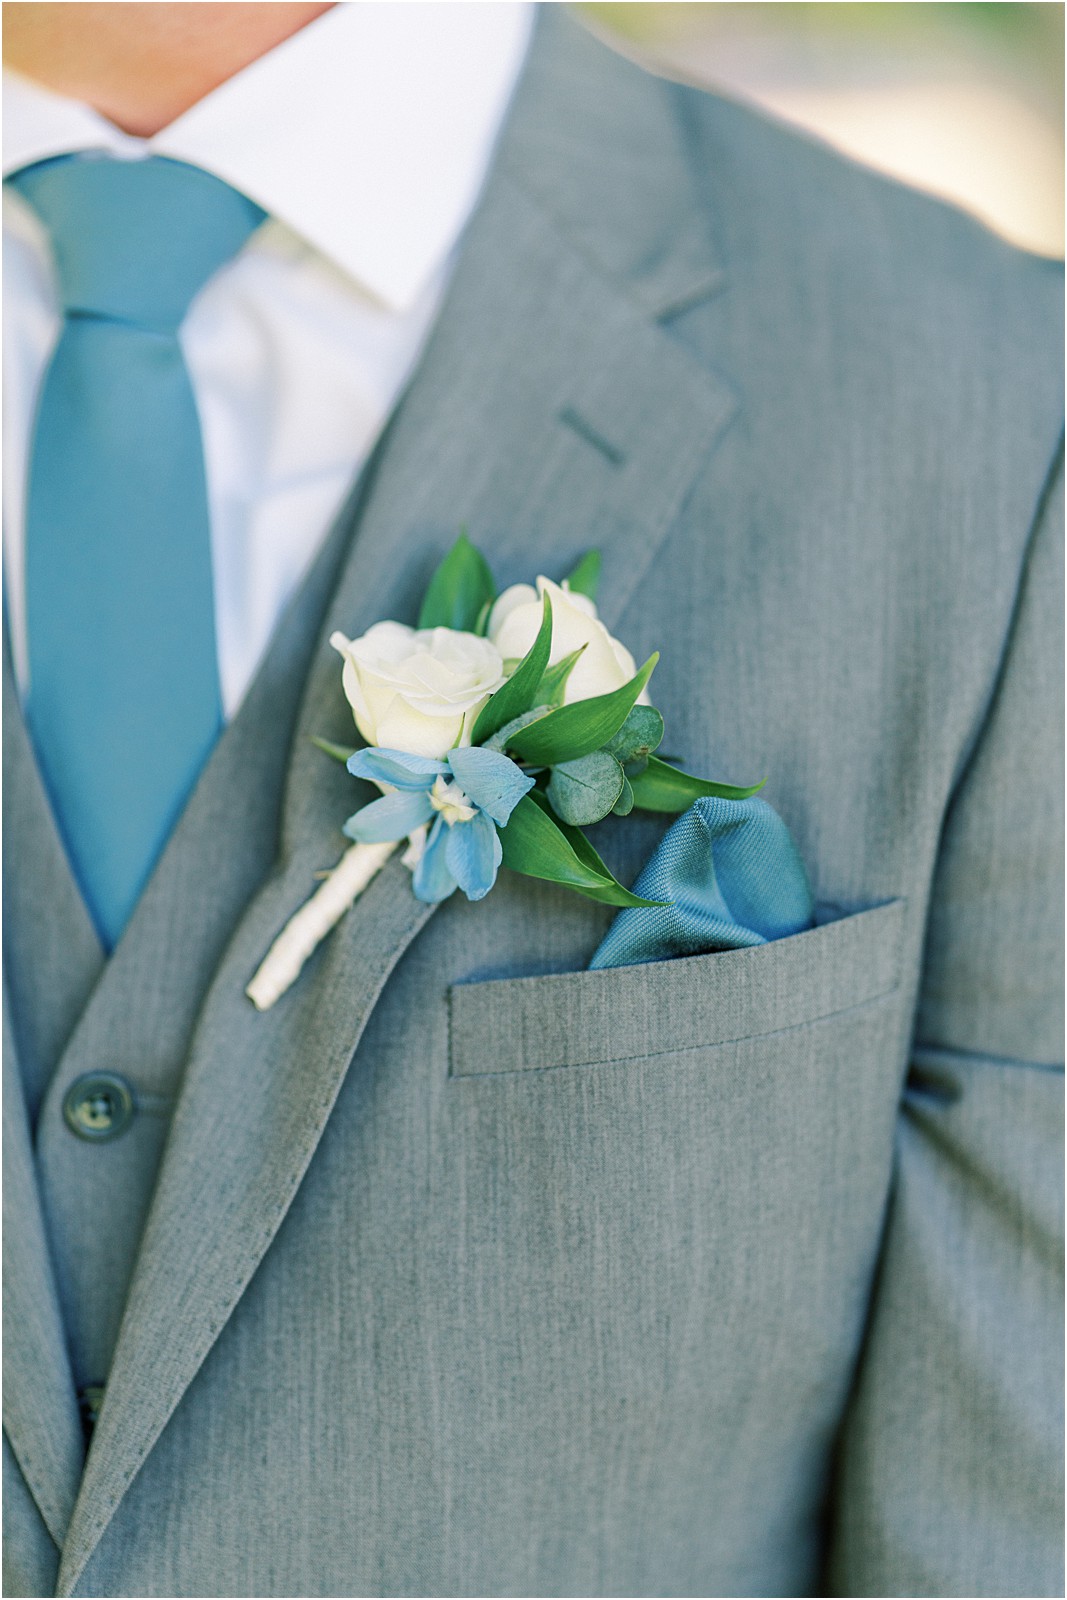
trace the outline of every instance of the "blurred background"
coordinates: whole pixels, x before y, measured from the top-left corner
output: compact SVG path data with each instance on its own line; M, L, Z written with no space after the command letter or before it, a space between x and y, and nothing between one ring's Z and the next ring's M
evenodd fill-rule
M855 3L808 0L676 4L660 0L656 3L584 4L578 8L587 24L610 43L662 74L743 98L820 136L859 160L963 206L1014 242L1044 255L1064 255L1064 6L1059 3L937 3L933 0Z

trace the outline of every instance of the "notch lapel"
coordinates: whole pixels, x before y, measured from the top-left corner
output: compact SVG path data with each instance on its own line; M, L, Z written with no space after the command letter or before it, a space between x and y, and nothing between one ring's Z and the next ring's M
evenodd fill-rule
M568 20L543 20L530 68L429 348L386 442L325 627L356 635L381 617L412 617L428 577L461 523L487 552L499 583L564 572L591 544L604 549L603 613L610 624L639 586L690 485L734 410L731 391L657 325L648 305L718 279L706 238L697 251L687 209L676 214L681 266L663 216L654 210L659 264L637 288L610 275L613 221L608 217L593 251L590 215L621 179L626 153L616 148L584 210L582 239L576 241L529 188L528 165L540 162L537 136L575 92L598 104L598 87L633 73L661 107L661 139L675 136L658 84L598 47ZM202 1009L129 1296L107 1392L64 1552L58 1593L69 1595L123 1494L223 1327L282 1221L305 1172L375 1002L397 961L433 912L413 897L409 873L393 858L270 1013L256 1013L243 989L278 930L314 888L314 871L334 865L345 845L339 826L359 799L350 776L309 744L311 734L348 742L352 731L335 654L324 641L313 661L289 769L278 864L238 927ZM593 61L573 83L572 51Z
M84 1443L34 1164L32 1130L47 1081L68 1035L103 966L104 956L70 871L47 806L20 711L6 641L3 656L3 711L5 846L4 875L3 1134L3 1252L4 1428L23 1475L59 1552L66 1534L84 1462Z

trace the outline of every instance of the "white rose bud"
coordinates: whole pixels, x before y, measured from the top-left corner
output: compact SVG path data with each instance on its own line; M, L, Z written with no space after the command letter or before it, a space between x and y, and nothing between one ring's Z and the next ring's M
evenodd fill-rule
M369 744L439 760L456 747L469 744L476 719L490 696L504 681L503 661L494 643L470 633L444 628L417 630L392 621L379 622L353 642L337 631L329 642L344 656L343 686L360 733Z
M552 608L552 644L549 664L553 666L580 646L586 646L567 679L563 702L571 703L607 693L622 686L636 674L636 663L627 648L611 636L599 618L594 601L540 576L535 587L519 583L502 592L490 612L487 634L503 659L510 662L525 655L534 642L542 620L542 595L548 591ZM641 692L638 703L649 704L647 692Z

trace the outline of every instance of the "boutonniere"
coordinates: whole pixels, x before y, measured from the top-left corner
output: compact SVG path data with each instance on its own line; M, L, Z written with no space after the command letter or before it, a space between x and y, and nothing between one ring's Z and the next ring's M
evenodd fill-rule
M341 682L365 748L351 749L315 739L321 750L382 791L345 820L342 830L353 844L279 936L246 989L258 1009L267 1009L292 985L308 957L403 841L415 897L434 905L460 890L473 902L491 892L500 867L555 883L617 908L663 904L640 898L616 879L581 830L612 814L622 817L637 809L677 815L702 796L744 800L763 785L740 788L697 777L655 754L664 735L664 718L649 700L648 685L659 656L655 652L639 670L626 647L610 635L596 610L600 555L590 551L560 584L543 577L497 594L486 557L461 534L429 584L415 628L391 620L378 623L354 641L337 632L330 639L342 659Z

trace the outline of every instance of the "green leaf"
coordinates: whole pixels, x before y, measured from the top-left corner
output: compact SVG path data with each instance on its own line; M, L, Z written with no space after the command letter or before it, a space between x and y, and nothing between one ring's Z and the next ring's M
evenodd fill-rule
M540 628L533 644L514 672L487 702L476 721L472 736L472 744L481 745L506 725L530 710L539 696L539 688L551 651L552 621L550 596L546 590L543 596L543 614Z
M515 871L582 890L602 890L610 884L605 874L582 861L556 822L530 795L525 795L514 809L506 827L500 830L504 865Z
M601 555L599 550L593 549L584 554L569 575L564 579L564 583L570 591L584 595L595 602L598 588L601 568Z
M421 629L444 627L472 632L476 630L480 615L487 602L491 604L495 597L495 589L491 573L484 556L470 541L464 530L433 575L420 610L417 627Z
M496 733L484 742L484 748L504 752L513 733L539 719L547 713L548 707L538 705L507 723Z
M624 777L622 790L613 808L613 813L620 816L625 816L630 814L634 807L634 794L632 786L628 778Z
M488 620L492 610L493 598L488 598L483 602L472 630L478 637L485 637L488 629Z
M635 896L615 879L577 830L565 830L554 820L545 807L526 794L513 810L507 826L499 831L503 853L503 865L521 874L560 884L604 903L621 906L650 904ZM587 848L579 853L571 839L575 834Z
M588 645L583 644L554 665L546 668L537 692L537 701L549 707L556 707L562 704L564 691L571 671Z
M740 801L751 796L764 786L766 779L751 787L741 788L713 782L683 772L652 756L644 771L630 778L636 808L644 810L676 814L685 811L697 798L708 796Z
M654 707L634 704L622 726L605 747L623 765L646 758L657 748L663 738L664 724L662 715Z
M334 759L344 764L355 752L355 747L348 747L337 744L312 735L310 740L315 746Z
M581 891L588 897L609 904L623 904L637 906L652 906L671 903L644 900L624 888L612 874L584 833L577 828L563 822L554 813L544 791L535 789L529 796L559 828L579 859L588 867L610 880L612 886L607 892L590 889ZM628 897L624 902L616 898L620 891Z
M559 763L553 767L547 791L552 807L561 820L579 827L593 824L612 812L626 781L619 762L605 750L597 750L570 762Z
M529 762L542 765L553 765L578 758L600 748L617 733L647 682L659 658L656 652L629 682L606 694L565 705L524 728L510 742L510 747Z

